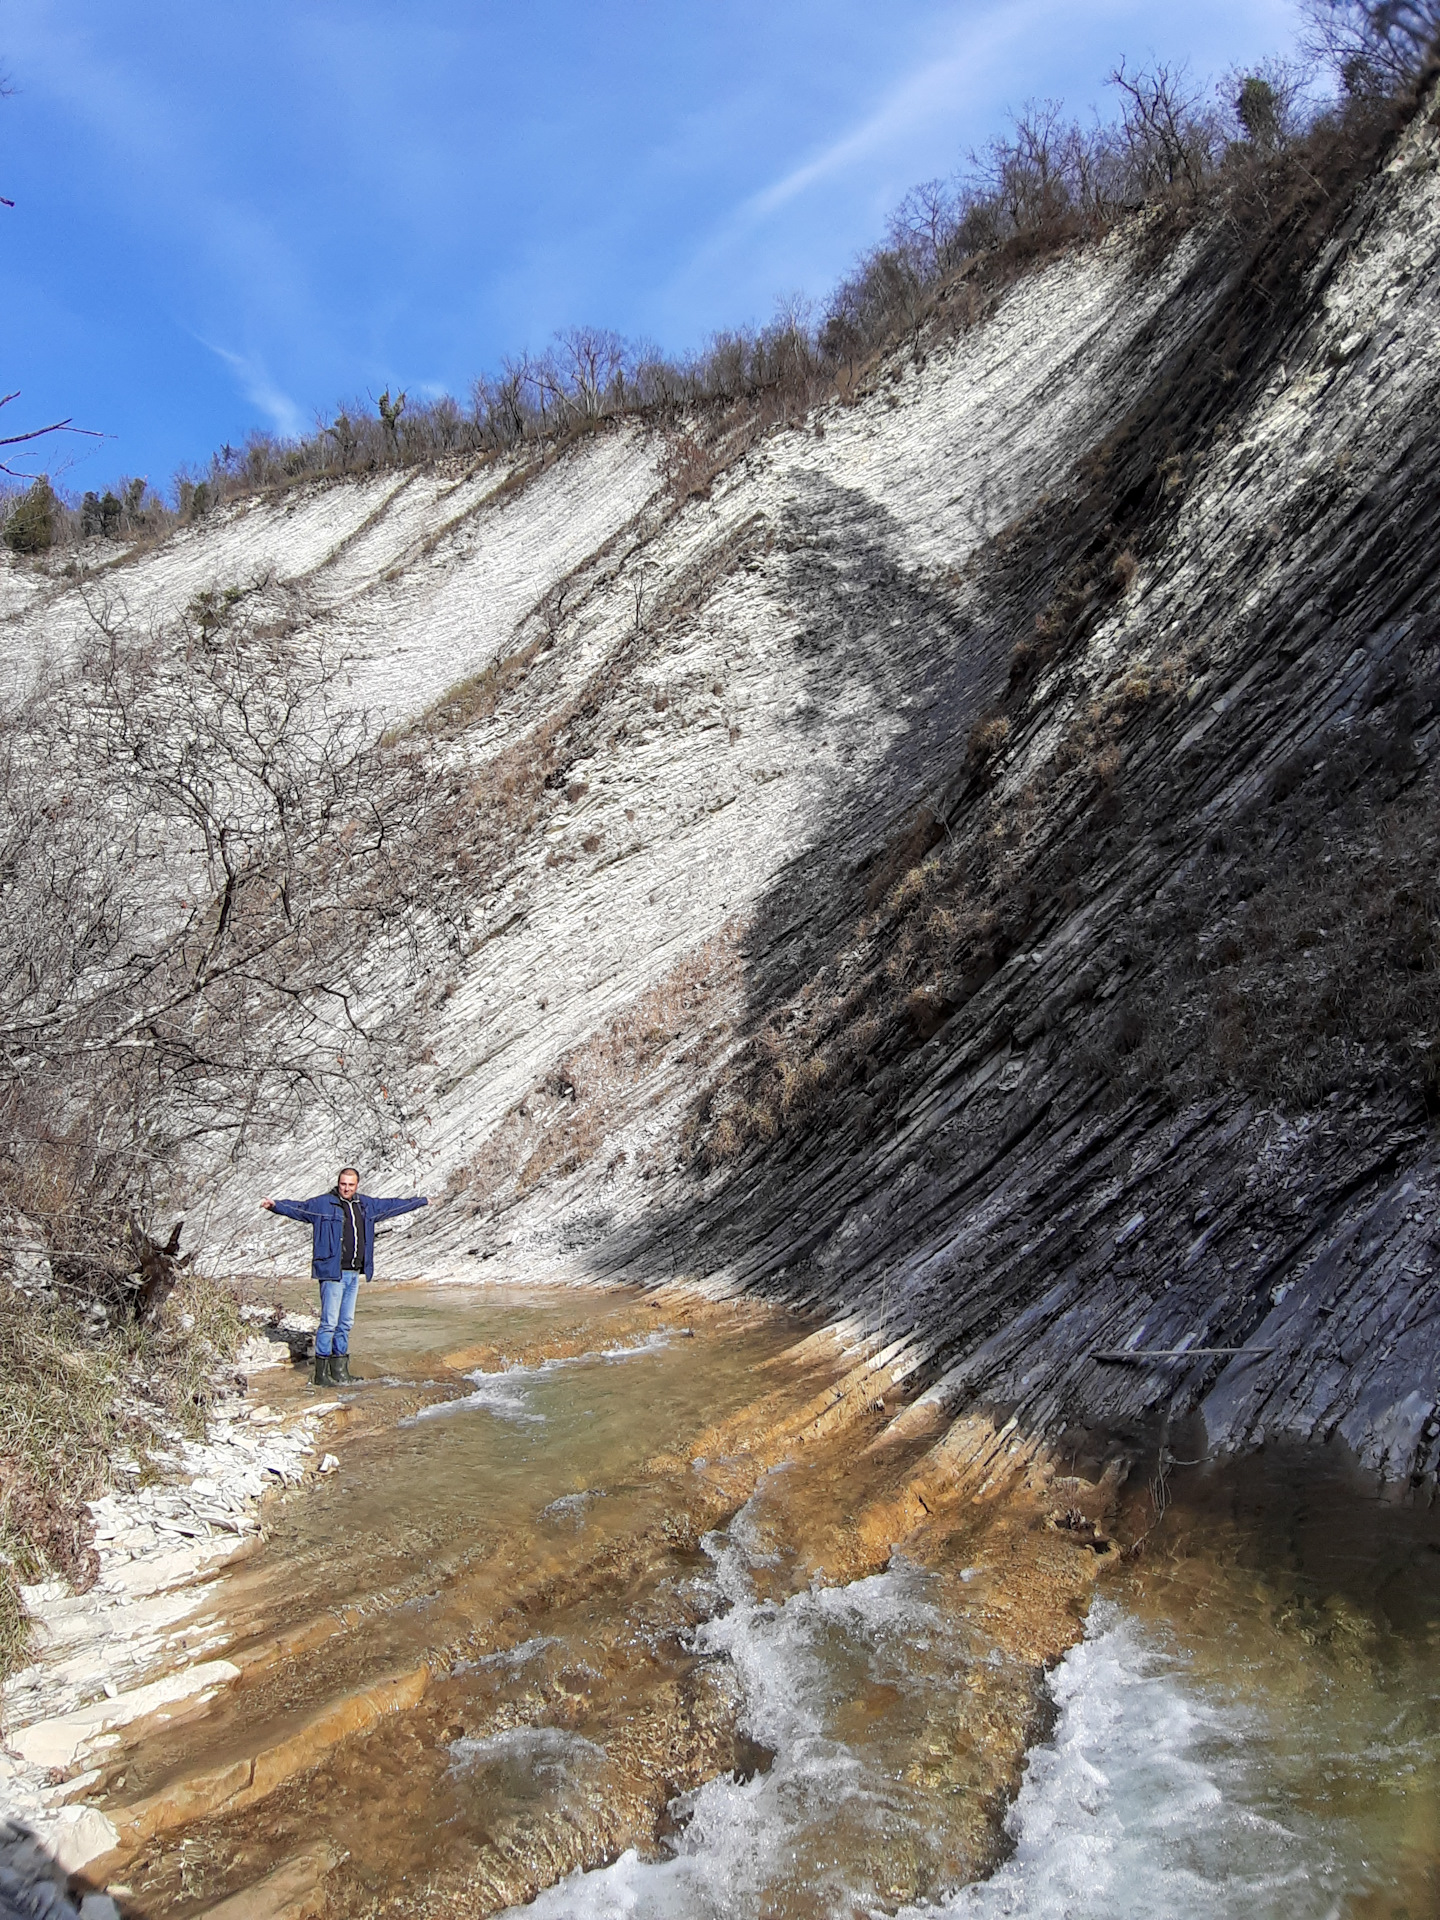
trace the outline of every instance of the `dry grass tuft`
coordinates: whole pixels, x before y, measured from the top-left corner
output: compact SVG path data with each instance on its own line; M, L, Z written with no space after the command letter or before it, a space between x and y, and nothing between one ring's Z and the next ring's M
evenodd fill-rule
M1011 735L1011 720L1004 713L991 713L980 718L970 730L967 747L967 764L974 770L984 769L1007 745Z
M692 498L708 498L714 481L726 463L724 450L713 444L706 444L692 431L684 431L667 437L658 470L677 503Z
M94 1582L95 1562L82 1516L83 1503L105 1489L117 1426L116 1401L127 1364L123 1341L67 1300L40 1302L8 1287L0 1298L0 1543L14 1571L30 1582L49 1569L63 1574L83 1589Z
M25 1611L13 1567L6 1565L0 1568L0 1681L23 1664L30 1643L31 1623Z
M447 736L459 733L469 726L492 718L504 694L524 679L545 644L544 635L510 655L496 657L487 667L452 686L412 725L386 737L386 745L392 744L405 734L422 733L433 736Z

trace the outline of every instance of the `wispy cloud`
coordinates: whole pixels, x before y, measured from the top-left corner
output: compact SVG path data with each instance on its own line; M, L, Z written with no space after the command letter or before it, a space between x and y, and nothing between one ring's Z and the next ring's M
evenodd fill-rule
M307 422L301 407L273 381L257 356L238 353L210 341L201 342L232 371L246 396L269 420L277 432L286 437L297 437L306 430Z
M1056 19L1065 0L997 0L936 34L923 57L888 85L852 122L774 178L736 203L704 234L670 280L664 303L678 311L713 302L715 286L773 274L777 251L793 258L797 233L804 249L814 234L854 227L854 198L867 204L859 230L869 230L875 216L874 202L894 196L921 171L941 171L919 157L935 152L939 130L944 130L949 166L960 162L962 152L951 144L978 109L992 114L996 75L1013 65L1017 49ZM802 206L808 198L822 201L822 208ZM826 244L813 257L832 251Z
M970 23L944 49L901 79L859 123L833 139L816 153L744 201L737 210L737 218L746 223L766 219L812 187L824 183L887 148L939 113L954 114L956 103L972 90L993 56L1033 29L1037 17L1051 10L1046 4L1006 5L994 8L977 22Z

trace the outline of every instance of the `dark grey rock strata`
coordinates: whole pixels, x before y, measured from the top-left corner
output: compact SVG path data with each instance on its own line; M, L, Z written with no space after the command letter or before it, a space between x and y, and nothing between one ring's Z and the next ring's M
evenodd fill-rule
M961 617L905 566L879 515L816 499L795 513L789 541L817 657L894 614L932 629L923 707L878 778L780 878L757 919L749 946L751 1028L797 1020L808 982L824 977L839 997L864 934L865 890L889 849L913 839L910 861L982 833L1000 781L1017 807L1036 780L1017 886L982 973L938 979L938 1027L926 1037L895 1013L844 1097L719 1173L673 1183L665 1208L594 1255L606 1272L689 1271L904 1338L949 1405L990 1408L1039 1433L1083 1426L1139 1435L1198 1409L1215 1446L1338 1437L1390 1478L1433 1475L1440 1455L1440 1317L1430 1111L1435 1098L1435 755L1440 671L1440 359L1426 345L1440 301L1434 128L1416 123L1361 187L1243 250L1212 241L1134 361L1131 414L1102 444L1067 451L1064 487L997 546ZM1121 769L1086 788L1048 772L1047 747L1134 668L1171 658L1186 662L1173 692L1138 698L1113 731ZM1401 860L1418 873L1413 954L1396 957L1396 928L1365 921L1366 864ZM1081 606L1037 674L1005 677L1013 648L1054 604ZM1009 721L1004 770L976 770L965 741L987 709ZM1266 1352L1129 1362L1096 1357L1125 1348L1264 1348ZM1095 584L1121 544L1135 557L1141 582L1128 602ZM1319 987L1337 927L1351 956L1337 1005ZM1353 346L1355 286L1385 319ZM1398 1009L1390 1023L1362 1004L1371 981Z

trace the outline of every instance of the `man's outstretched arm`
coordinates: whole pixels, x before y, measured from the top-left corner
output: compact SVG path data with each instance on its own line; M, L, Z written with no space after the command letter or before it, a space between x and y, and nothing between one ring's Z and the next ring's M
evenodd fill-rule
M366 1196L365 1207L373 1220L396 1216L427 1206L429 1201L427 1196L384 1199Z
M315 1217L316 1201L295 1201L266 1198L259 1202L262 1208L302 1222L312 1222Z

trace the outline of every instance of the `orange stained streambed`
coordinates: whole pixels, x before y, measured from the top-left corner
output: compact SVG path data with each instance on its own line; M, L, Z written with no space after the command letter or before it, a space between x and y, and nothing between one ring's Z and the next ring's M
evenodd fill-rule
M269 1503L263 1538L214 1578L189 1638L240 1669L217 1693L127 1729L89 1794L121 1832L118 1851L97 1865L128 1915L482 1916L533 1901L536 1919L792 1920L941 1910L983 1916L1262 1915L1395 1920L1432 1911L1440 1722L1427 1663L1440 1623L1429 1516L1388 1513L1349 1479L1316 1501L1278 1466L1261 1482L1197 1479L1160 1514L1151 1487L1028 1453L981 1421L946 1428L905 1407L887 1365L773 1313L663 1294L496 1287L366 1289L353 1342L364 1386L343 1393L326 1438L340 1469ZM302 1374L258 1374L251 1392L281 1409L307 1396ZM1364 1567L1382 1556L1386 1597L1368 1593ZM1377 1754L1404 1753L1377 1784Z

